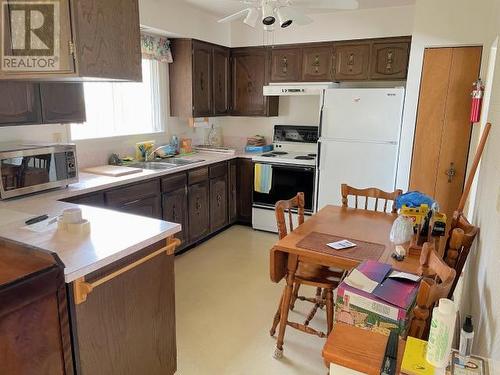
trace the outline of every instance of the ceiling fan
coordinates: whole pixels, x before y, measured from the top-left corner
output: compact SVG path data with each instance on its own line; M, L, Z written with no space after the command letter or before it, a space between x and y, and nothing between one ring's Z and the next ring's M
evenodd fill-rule
M273 31L277 20L281 28L286 28L293 24L302 25L310 24L314 21L305 14L306 10L311 9L325 9L348 10L358 9L359 5L358 0L237 0L249 6L240 11L218 20L219 23L228 23L243 18L243 22L252 27L256 27L257 23L260 19L266 31Z

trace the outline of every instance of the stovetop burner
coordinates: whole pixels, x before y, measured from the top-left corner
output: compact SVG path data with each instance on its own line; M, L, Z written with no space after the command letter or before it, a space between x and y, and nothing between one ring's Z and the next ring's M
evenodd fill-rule
M289 152L281 151L273 151L272 154L277 155L287 155L288 153Z
M310 156L302 155L304 156L300 155L302 156L297 156L293 159L302 160L314 160L314 157Z

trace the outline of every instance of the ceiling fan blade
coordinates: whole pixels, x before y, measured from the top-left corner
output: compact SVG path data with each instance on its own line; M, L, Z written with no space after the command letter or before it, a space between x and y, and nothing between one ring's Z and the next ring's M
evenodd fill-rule
M252 8L247 8L230 15L218 20L217 22L220 23L228 23L247 16L249 12L250 12Z
M293 23L293 24L300 25L307 25L313 23L314 20L303 13L303 9L298 9L294 7L285 7L288 16L292 19Z
M359 2L356 0L293 0L292 3L295 6L313 9L328 9L349 10L354 10L359 8Z

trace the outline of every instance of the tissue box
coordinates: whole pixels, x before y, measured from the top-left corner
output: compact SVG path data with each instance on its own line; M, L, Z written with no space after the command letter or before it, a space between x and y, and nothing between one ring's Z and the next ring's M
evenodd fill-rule
M391 268L389 267L381 281L375 279L379 284L372 293L369 293L350 286L344 281L340 284L337 290L337 296L335 306L335 320L361 328L384 334L389 335L390 330L396 330L400 336L405 337L409 327L409 319L413 308L415 304L416 295L420 284L417 282L406 282L385 278L385 275L389 274ZM372 279L373 270L378 262L363 262L357 269Z

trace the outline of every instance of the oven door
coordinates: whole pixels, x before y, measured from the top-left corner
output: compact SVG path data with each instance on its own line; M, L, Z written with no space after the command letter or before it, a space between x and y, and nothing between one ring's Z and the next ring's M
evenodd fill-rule
M254 179L253 200L253 206L263 208L273 209L277 201L291 199L299 192L303 192L305 196L305 212L312 213L314 205L315 166L305 166L281 164L269 163L254 163L265 167L261 169L260 186L256 186L256 181L259 182L259 177ZM263 184L262 180L267 180Z

